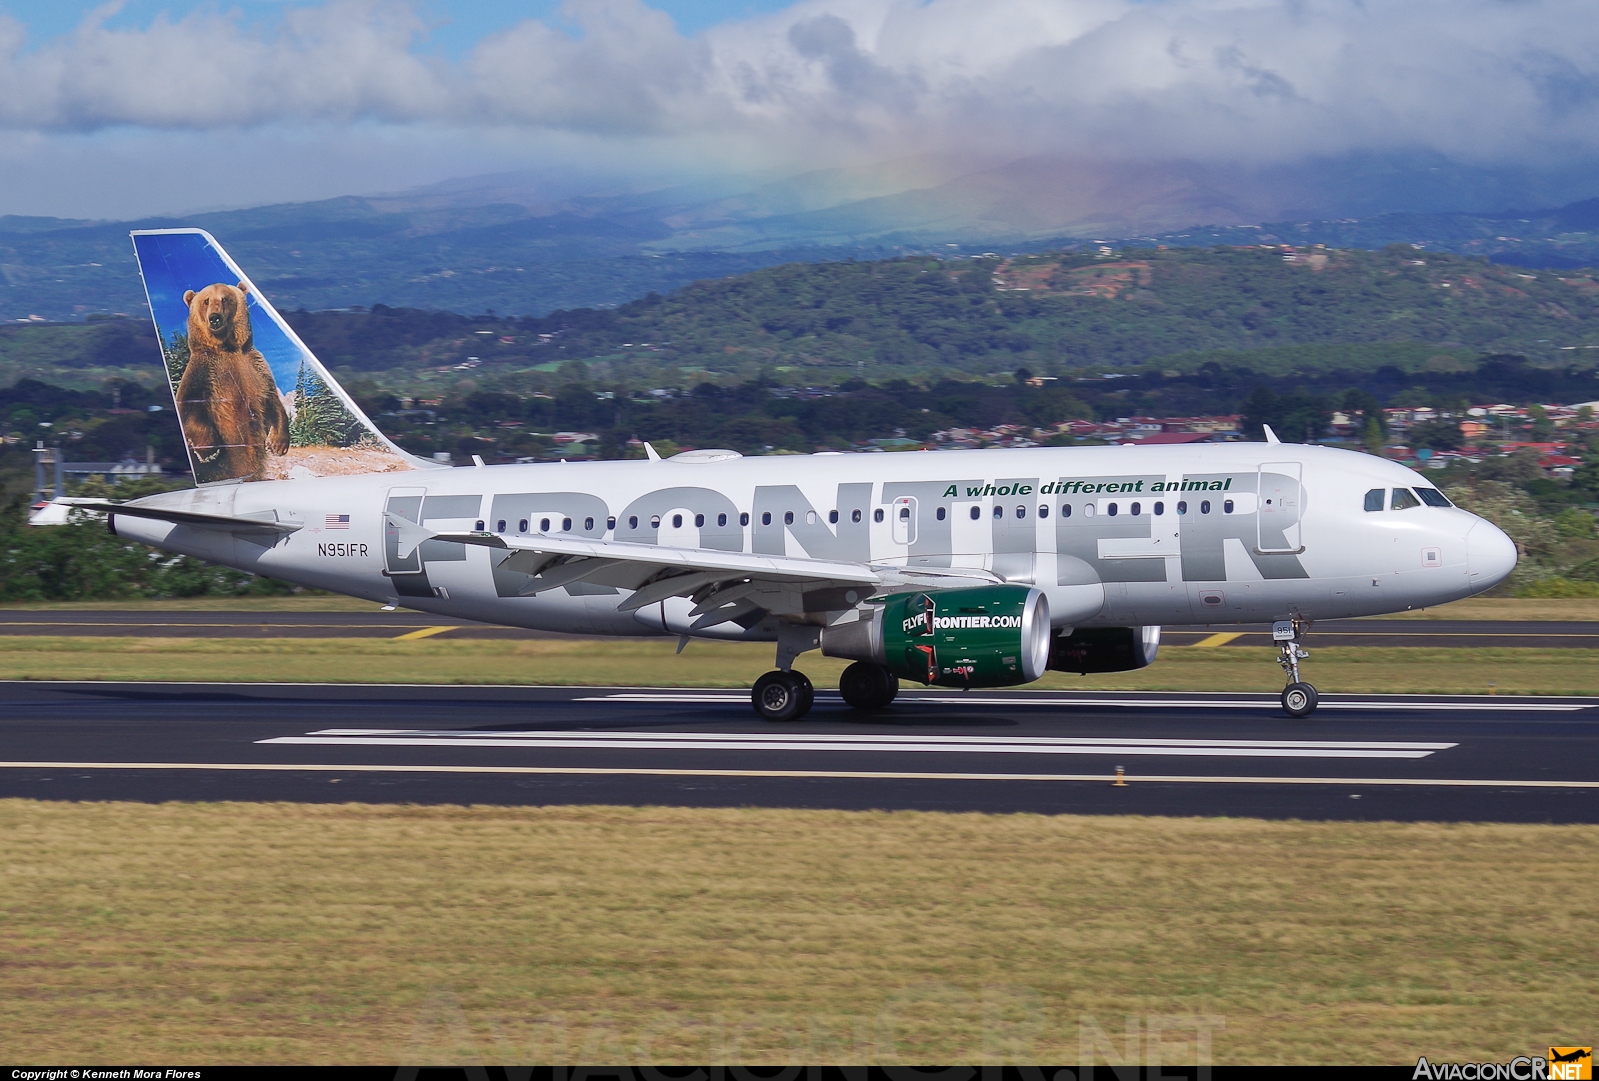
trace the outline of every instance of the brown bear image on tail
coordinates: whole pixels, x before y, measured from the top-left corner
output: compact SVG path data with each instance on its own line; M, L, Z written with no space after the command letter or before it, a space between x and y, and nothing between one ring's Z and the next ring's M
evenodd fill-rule
M262 354L255 349L247 305L246 283L235 286L219 283L183 295L189 310L187 326L189 358L175 395L184 434L193 458L197 484L231 479L246 480L264 479L269 455L284 456L289 445L289 419L271 372Z

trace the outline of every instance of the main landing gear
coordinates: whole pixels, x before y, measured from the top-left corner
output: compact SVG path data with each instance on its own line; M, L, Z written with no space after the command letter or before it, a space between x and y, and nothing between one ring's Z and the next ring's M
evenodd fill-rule
M1282 707L1292 717L1298 718L1307 716L1317 708L1319 696L1315 687L1300 679L1299 661L1309 656L1309 652L1301 647L1300 643L1311 622L1297 615L1291 619L1278 621L1273 624L1273 637L1279 648L1279 662L1289 682L1281 694Z
M897 695L899 684L898 677L882 666L865 661L856 661L841 674L839 684L840 692L846 703L856 710L869 711L883 708L890 704Z
M776 670L766 673L755 682L752 691L752 703L757 713L764 719L770 721L792 721L801 719L811 708L814 700L814 688L810 680L800 672Z
M814 688L810 680L800 672L776 670L765 674L755 682L752 692L752 706L764 720L778 722L799 720L808 713L814 703ZM897 695L899 684L898 678L882 666L862 661L850 665L840 677L840 691L846 703L857 710L869 711L883 708L892 702Z

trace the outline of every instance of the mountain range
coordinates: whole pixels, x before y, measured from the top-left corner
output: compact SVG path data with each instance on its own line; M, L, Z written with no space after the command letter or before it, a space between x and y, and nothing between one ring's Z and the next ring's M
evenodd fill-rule
M1538 209L1423 211L1404 207L1458 203L1443 173L1422 193L1379 170L1340 165L1285 206L1270 193L1290 189L1268 177L1221 172L1189 163L1118 167L1039 158L974 169L946 160L920 158L788 177L743 177L703 184L568 196L526 173L467 178L389 195L343 198L125 222L0 216L0 320L73 321L100 314L142 314L145 306L126 233L133 228L200 226L215 234L274 302L287 310L386 305L525 315L582 307L611 307L646 294L776 264L933 254L1016 253L1086 245L1179 247L1286 243L1371 248L1401 243L1532 267L1599 265L1599 198ZM1335 203L1334 189L1362 192L1355 216L1316 216ZM1506 196L1533 190L1510 185Z

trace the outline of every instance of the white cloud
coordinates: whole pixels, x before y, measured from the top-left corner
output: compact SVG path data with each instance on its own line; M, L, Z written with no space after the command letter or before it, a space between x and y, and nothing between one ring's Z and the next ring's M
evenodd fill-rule
M359 123L572 132L609 140L676 140L712 157L789 164L915 153L1036 154L1267 164L1344 154L1429 151L1474 162L1552 161L1599 153L1599 13L1588 0L804 0L783 11L683 37L665 15L634 0L570 0L566 10L577 34L532 20L491 36L456 65L422 53L427 28L414 8L385 0L333 0L290 10L271 33L205 10L128 31L92 17L74 33L30 51L20 24L0 18L0 125L18 132L79 133L112 128L211 131L274 125Z

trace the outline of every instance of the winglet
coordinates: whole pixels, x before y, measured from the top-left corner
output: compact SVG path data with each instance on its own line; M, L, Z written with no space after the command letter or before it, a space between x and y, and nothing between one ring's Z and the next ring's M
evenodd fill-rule
M1268 444L1280 444L1281 441L1269 424L1262 424L1265 439Z
M658 461L662 460L657 451L653 448L652 444L646 441L643 445L647 455L648 460L653 461Z

